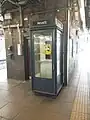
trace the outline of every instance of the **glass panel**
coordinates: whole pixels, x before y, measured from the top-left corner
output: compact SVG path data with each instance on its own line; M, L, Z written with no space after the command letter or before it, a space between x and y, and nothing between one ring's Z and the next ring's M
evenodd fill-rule
M35 58L34 56L35 60L35 77L48 78L52 78L52 32L50 31L40 31L36 32L33 32L34 46L34 52Z
M60 31L57 31L57 76L60 75L60 45L61 35Z

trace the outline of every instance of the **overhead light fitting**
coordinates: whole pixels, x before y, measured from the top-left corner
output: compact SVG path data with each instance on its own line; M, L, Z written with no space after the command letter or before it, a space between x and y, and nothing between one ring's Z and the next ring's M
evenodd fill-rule
M57 12L60 12L59 8L58 10L57 8Z
M25 16L24 21L28 21L28 18L26 17Z
M77 6L77 3L72 4L75 6Z
M70 8L69 6L69 10L72 10L71 6Z

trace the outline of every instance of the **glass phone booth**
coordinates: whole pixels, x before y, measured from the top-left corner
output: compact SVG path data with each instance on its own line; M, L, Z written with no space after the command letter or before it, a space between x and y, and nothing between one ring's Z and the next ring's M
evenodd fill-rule
M63 84L63 78L61 78L61 67L63 67L63 65L61 65L61 56L63 59L63 54L61 49L63 25L62 24L60 21L56 22L55 23L50 25L47 21L44 20L44 23L43 21L35 22L37 23L33 25L30 30L31 38L31 56L32 74L32 90L36 92L42 93L44 94L57 95L61 88L62 88ZM46 23L48 24L43 24Z

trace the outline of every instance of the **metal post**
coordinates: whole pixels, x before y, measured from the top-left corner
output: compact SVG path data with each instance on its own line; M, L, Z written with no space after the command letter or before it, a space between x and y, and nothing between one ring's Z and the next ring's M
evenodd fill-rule
M24 51L24 66L25 76L25 80L29 80L29 57L28 50L29 52L28 47L28 41L26 37L24 37L24 45L23 43Z
M64 67L63 65L64 69L64 72L63 70L64 74L64 85L66 86L68 82L68 63L67 65L68 61L68 34L69 30L68 32L69 28L68 30L69 27L68 22L69 24L68 17L68 8L67 10L68 6L68 0L67 0L66 13L66 22L64 24L64 45L63 43L64 47L63 45L64 53Z

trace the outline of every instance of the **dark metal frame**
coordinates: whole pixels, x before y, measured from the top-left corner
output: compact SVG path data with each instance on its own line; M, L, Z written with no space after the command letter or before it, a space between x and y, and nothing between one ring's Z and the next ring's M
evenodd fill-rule
M32 59L31 61L32 65L31 67L32 71L31 69L32 73L31 72L32 80L32 90L36 92L47 94L53 95L57 95L58 93L61 89L63 85L63 76L60 75L60 79L62 80L61 84L62 83L58 89L57 86L57 58L56 49L57 45L56 47L57 37L57 30L61 31L62 34L62 32L59 28L54 25L55 26L44 26L44 28L42 27L38 27L32 28L30 32L31 40L31 52L32 50L31 55L31 59ZM32 38L32 32L35 31L39 31L42 30L52 30L53 35L52 38L52 49L53 47L52 51L53 49L52 60L52 78L53 79L49 80L45 78L46 79L42 78L39 78L35 77L35 68L34 64L35 66L34 60L35 60L33 52L34 46L34 42ZM40 89L41 85L42 87L41 83L42 85L43 83L45 88L41 88L44 90L40 91ZM61 59L60 57L60 62L63 62L63 58L62 56L62 60ZM61 52L62 55L63 56L63 49ZM62 67L63 67L63 65L59 66ZM61 69L60 67L60 71L61 73ZM63 74L63 70L62 68L62 72ZM63 43L62 41L61 46ZM60 43L62 40L61 38L61 40Z

